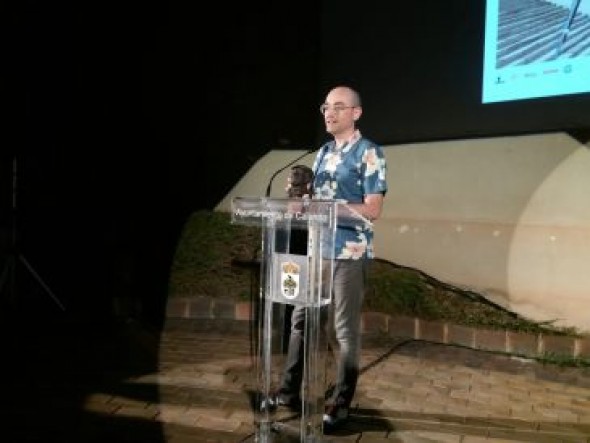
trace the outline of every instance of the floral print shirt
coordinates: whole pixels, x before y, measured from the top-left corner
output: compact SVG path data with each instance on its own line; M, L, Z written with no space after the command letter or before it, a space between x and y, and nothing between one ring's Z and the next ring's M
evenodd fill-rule
M314 162L313 169L315 173L313 186L314 192L313 198L320 199L344 200L350 203L362 203L366 194L386 193L387 189L386 174L386 162L382 147L363 137L357 129L350 140L342 146L336 147L335 141L331 141L323 145L319 151ZM373 228L360 223L355 226L337 226L334 248L334 259L350 259L373 258Z

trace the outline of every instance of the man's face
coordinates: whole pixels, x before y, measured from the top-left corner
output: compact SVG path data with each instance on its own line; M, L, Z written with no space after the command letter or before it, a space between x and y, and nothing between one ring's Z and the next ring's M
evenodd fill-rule
M344 88L334 88L327 96L323 108L324 120L327 132L335 136L353 131L355 127L355 122L360 115L360 108L354 105L354 98L348 89Z

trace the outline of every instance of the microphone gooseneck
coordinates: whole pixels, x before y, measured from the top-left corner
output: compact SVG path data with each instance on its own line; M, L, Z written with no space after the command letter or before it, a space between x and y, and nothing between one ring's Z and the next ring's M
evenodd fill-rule
M271 190L273 181L276 176L283 171L294 164L301 159L306 156L314 152L315 150L311 149L313 150L308 150L303 154L299 156L290 162L286 165L274 172L272 176L270 177L269 182L267 186L265 195L266 197L270 197Z

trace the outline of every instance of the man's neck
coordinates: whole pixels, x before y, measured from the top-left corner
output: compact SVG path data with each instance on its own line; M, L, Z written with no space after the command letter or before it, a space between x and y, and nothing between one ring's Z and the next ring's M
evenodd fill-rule
M334 135L335 146L338 150L339 149L346 145L355 136L356 130L357 129L353 129L345 133Z

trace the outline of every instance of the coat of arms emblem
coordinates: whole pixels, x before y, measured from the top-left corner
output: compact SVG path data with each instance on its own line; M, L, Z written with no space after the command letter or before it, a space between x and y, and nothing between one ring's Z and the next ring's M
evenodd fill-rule
M285 298L290 299L294 299L299 295L300 281L299 282L300 274L300 266L296 263L290 261L281 263L281 291Z

